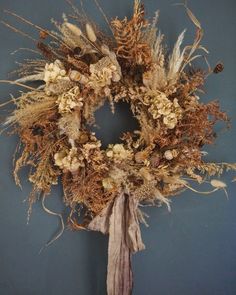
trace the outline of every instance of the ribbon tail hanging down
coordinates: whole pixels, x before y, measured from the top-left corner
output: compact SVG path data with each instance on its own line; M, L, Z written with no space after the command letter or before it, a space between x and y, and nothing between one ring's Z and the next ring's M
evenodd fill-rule
M107 295L132 295L133 279L131 259L132 254L145 248L141 238L141 234L137 216L138 202L132 195L128 195L122 192L119 196L102 211L100 215L96 216L89 225L89 229L99 231L105 234L109 233L108 257L107 278Z

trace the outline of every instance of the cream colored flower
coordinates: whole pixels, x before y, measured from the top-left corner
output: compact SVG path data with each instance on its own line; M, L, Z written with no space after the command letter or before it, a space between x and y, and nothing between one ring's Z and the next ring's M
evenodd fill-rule
M110 190L113 189L115 184L114 183L113 179L110 177L106 177L108 178L104 178L102 181L103 188L106 190Z
M156 107L151 106L148 110L152 115L153 119L155 119L155 120L161 117L161 115L158 110L159 109L154 108Z
M113 150L108 150L110 151L107 151L106 155L107 153L107 157L112 158L114 154Z
M71 111L77 107L80 108L83 106L83 98L78 96L80 95L80 90L78 86L75 86L67 92L64 93L59 96L57 100L58 107L59 113L63 114L64 113L68 113L73 112Z
M163 122L167 127L167 128L171 129L175 128L176 124L178 123L178 121L182 116L182 110L179 104L177 99L175 98L172 103L172 106L171 113L167 115L163 118Z
M171 160L175 157L174 156L171 150L166 150L168 151L165 151L164 155L165 159L170 160Z
M178 119L182 117L182 109L179 104L178 101L178 99L176 98L174 98L173 103L173 107L174 111L178 118Z
M166 116L170 114L172 110L172 103L169 101L165 101L163 104L163 105L158 111L160 115Z
M84 144L82 150L81 149L84 159L86 159L87 162L91 162L91 154L95 151L93 150L97 150L100 149L101 145L101 141L97 140L96 141L87 143Z
M148 110L152 116L154 120L158 119L162 117L163 121L163 122L167 127L169 129L174 129L178 121L178 119L180 119L182 115L182 110L176 98L173 101L169 100L165 93L161 93L163 92L149 90L146 94L143 99L143 103L148 106L149 106Z
M172 113L168 115L163 118L163 123L168 127L166 128L171 129L175 128L175 127L177 123L178 122L177 117L175 113Z
M125 149L123 145L124 144L117 144L113 145L109 145L109 149L106 153L106 155L110 158L114 158L116 160L126 160L131 159L133 155L132 154L130 151Z
M171 160L178 156L178 151L175 149L171 150L169 150L165 151L164 156L165 159L170 160Z
M55 154L54 157L55 165L59 167L60 169L64 170L68 170L72 172L74 172L80 168L78 167L84 167L83 157L79 157L78 154L77 148L74 147L69 150L63 150Z
M45 65L44 76L44 80L46 84L52 83L58 81L56 80L64 79L69 80L69 79L66 75L66 71L64 67L64 66L60 60L57 60L53 63L47 64Z
M113 189L115 187L120 187L125 181L127 177L126 171L125 173L124 170L120 169L115 166L111 169L109 174L108 177L103 180L103 187L108 190Z
M120 80L121 76L121 72L120 67L117 61L112 59L108 57L105 57L101 59L95 64L91 64L90 67L90 72L89 83L90 87L94 89L97 93L98 92L103 88L107 86L111 85L111 82L117 82Z
M97 89L98 89L102 88L111 84L112 76L112 70L109 68L103 68L102 70L98 71L94 70L93 65L91 65L90 68L91 76L90 74L89 84L92 88Z
M165 115L170 113L171 111L172 105L171 101L167 98L165 94L163 93L152 91L150 91L147 96L149 96L149 98L146 98L146 105L148 101L149 106L150 104L149 111L152 115L153 115L154 119L160 117L161 115Z

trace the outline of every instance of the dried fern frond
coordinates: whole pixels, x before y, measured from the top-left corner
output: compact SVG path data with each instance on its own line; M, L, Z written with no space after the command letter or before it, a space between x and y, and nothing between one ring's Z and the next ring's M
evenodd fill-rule
M134 7L134 11L133 16L131 20L127 20L127 18L121 21L117 19L117 18L111 21L111 24L116 41L117 45L116 53L118 57L125 59L129 64L136 64L140 65L145 64L149 64L150 60L150 47L144 42L142 42L142 30L148 24L144 18L144 9L143 5L141 5L139 1L135 1Z

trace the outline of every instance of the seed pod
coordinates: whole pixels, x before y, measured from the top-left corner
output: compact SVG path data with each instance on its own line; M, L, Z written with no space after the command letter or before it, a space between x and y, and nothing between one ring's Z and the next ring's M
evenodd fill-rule
M147 159L147 155L146 152L142 151L138 152L135 154L135 161L138 163L142 163Z
M167 160L172 160L174 158L173 154L170 150L166 150L168 151L165 151L164 156Z
M103 44L101 47L101 52L106 55L109 55L110 53L109 47L107 45Z
M227 185L223 182L219 180L215 179L212 179L211 182L210 182L213 187L218 188L225 188Z
M72 32L74 35L78 37L82 35L82 32L76 25L66 22L64 24L68 30Z
M160 163L160 157L157 153L156 155L152 155L150 161L152 167L158 167Z
M224 70L224 66L223 63L218 63L215 67L213 71L216 75L217 74L223 71Z
M69 73L69 78L73 81L80 81L81 77L81 73L75 70L71 70Z
M47 35L48 37L48 32L43 30L39 32L40 38L41 39L46 39Z
M88 39L92 42L96 42L96 35L92 27L88 22L86 25L86 31Z

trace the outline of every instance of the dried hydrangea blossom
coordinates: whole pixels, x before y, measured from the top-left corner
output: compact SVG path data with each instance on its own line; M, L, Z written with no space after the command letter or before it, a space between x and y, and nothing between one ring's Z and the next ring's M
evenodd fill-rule
M70 81L68 77L65 69L63 64L60 60L56 60L52 63L46 63L43 75L43 81L46 83L45 92L49 95L53 94L53 89L49 88L56 82L63 83L64 81L68 82Z
M164 115L163 122L167 127L168 129L172 129L175 128L176 125L178 121L177 117L175 113L171 113L169 114L165 116Z
M89 77L89 86L93 88L96 92L98 92L103 88L111 85L112 81L114 82L118 82L121 78L121 74L119 65L117 61L113 62L109 57L104 57L95 64L91 64L90 67L90 73L91 73Z
M82 153L84 157L87 161L87 163L91 163L93 159L91 158L91 154L98 152L98 156L97 154L98 159L97 160L100 158L99 151L100 153L101 143L100 141L96 139L93 141L91 140L91 136L89 142L84 144L81 150Z
M84 167L84 163L83 160L84 160L83 156L78 156L78 153L77 148L74 147L69 150L70 151L64 150L60 151L54 155L55 165L59 167L61 167L59 168L66 171L69 170L70 172L74 172L77 171L80 167Z
M148 91L144 97L143 100L144 105L145 105L149 106L148 110L151 114L154 120L158 119L162 116L163 122L167 127L169 129L173 129L176 125L179 119L181 119L182 111L177 98L174 98L173 101L169 100L165 93L161 92L153 91Z
M113 145L109 145L108 150L106 153L107 157L118 161L123 160L128 160L132 159L132 152L130 150L126 149L125 148L123 144L117 144Z
M60 95L59 96L57 100L58 108L59 113L61 114L65 113L69 113L77 107L80 108L82 108L83 104L83 99L80 95L80 88L77 86L74 87L69 90L69 91L64 93Z
M48 64L45 65L44 77L43 80L44 80L46 84L55 82L56 81L61 79L65 79L68 80L68 78L66 75L66 71L63 64L60 60L56 60L55 62Z
M174 159L176 156L177 158L178 152L176 149L172 149L174 150L169 150L165 151L164 155L165 159L170 160Z

